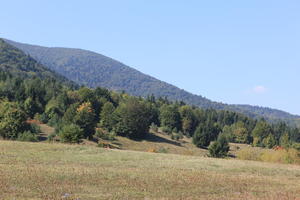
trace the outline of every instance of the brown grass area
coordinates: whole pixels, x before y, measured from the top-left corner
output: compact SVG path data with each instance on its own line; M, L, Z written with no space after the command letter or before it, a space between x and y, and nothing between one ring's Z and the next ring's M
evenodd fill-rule
M30 143L6 141L0 141L0 199L47 199L51 200L62 199L79 199L83 200L114 199L242 199L300 199L300 166L276 164L228 159L216 159L194 156L185 156L170 154L160 154L132 151L109 150L87 145L71 145L52 143Z
M177 141L171 139L169 135L162 134L158 133L152 133L148 135L146 139L139 141L130 140L130 139L123 137L116 137L117 140L113 143L120 146L120 148L124 150L130 150L148 152L162 152L174 154L187 155L203 156L207 155L207 150L201 149L192 144L191 138L186 138L186 137Z

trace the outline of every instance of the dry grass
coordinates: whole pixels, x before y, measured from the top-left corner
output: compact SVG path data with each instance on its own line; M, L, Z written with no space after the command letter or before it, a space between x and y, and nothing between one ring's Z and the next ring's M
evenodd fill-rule
M151 133L153 134L149 134L145 140L137 141L131 140L127 138L118 136L116 137L117 141L113 142L118 145L119 145L120 148L124 150L142 151L145 152L158 152L163 151L167 153L185 155L204 156L208 154L207 150L201 149L192 144L191 138L188 138L184 137L184 139L180 139L179 141L172 140L169 135L162 134L158 133Z
M182 156L178 155L116 150L108 150L87 145L76 145L14 142L10 141L0 141L0 199L47 199L51 200L62 199L79 199L83 200L98 199L200 199L300 199L300 166L275 164L250 161L230 160L191 156Z

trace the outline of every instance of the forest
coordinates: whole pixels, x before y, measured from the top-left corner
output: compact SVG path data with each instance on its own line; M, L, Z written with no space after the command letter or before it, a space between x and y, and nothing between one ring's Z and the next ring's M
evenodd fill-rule
M99 87L91 88L80 86L53 71L49 70L35 60L18 49L0 39L0 137L4 139L26 141L38 141L39 126L29 121L35 120L55 128L55 133L48 136L48 141L55 140L68 143L79 143L84 139L95 141L100 139L113 140L115 136L121 136L136 140L142 140L151 132L161 132L169 135L172 140L178 140L184 137L192 138L194 145L200 148L208 149L211 156L218 157L225 157L229 150L229 142L247 144L257 147L272 148L278 146L299 149L300 137L300 130L282 121L272 123L268 120L252 118L237 112L209 108L205 109L190 105L182 101L169 100L166 96L157 98L154 94L146 97L136 97L123 92L114 91Z
M300 125L299 120L299 116L294 115L280 110L256 106L244 105L234 105L217 102L212 101L200 95L196 95L150 76L113 59L97 53L81 49L65 48L51 48L19 43L8 40L4 40L7 45L13 46L23 51L42 64L49 69L50 69L81 85L91 88L101 87L117 91L126 91L129 95L146 97L151 94L158 98L167 96L169 100L176 101L183 101L188 104L197 106L205 109L212 108L218 110L228 110L244 114L249 117L258 119L263 117L270 122L275 122L284 121L291 125Z
M225 157L229 149L228 142L251 144L259 147L272 148L276 146L299 148L300 136L299 129L289 126L283 122L271 124L264 119L256 120L235 112L210 109L202 109L188 105L183 102L173 102L165 98L156 98L152 95L145 98L131 96L125 93L120 93L101 88L90 89L86 87L76 88L70 87L50 77L42 79L35 76L28 78L16 76L2 70L0 74L0 135L3 139L27 141L38 141L38 128L27 121L33 119L56 128L55 134L49 136L49 140L57 139L62 142L73 143L80 143L82 139L94 140L98 138L110 139L117 135L127 137L134 140L141 140L149 133L149 129L156 131L161 130L175 140L184 137L192 137L194 144L200 148L208 148L213 157Z

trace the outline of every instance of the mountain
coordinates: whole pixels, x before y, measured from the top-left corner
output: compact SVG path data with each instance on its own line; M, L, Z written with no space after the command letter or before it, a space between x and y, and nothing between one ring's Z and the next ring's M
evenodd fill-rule
M69 86L75 86L76 84L63 76L49 69L49 68L45 67L39 63L30 56L26 54L21 50L9 44L2 39L0 39L0 71L9 72L10 74L25 78L28 77L32 77L36 76L36 77L53 79L57 80L57 81Z
M184 90L140 72L118 61L97 53L80 49L49 47L45 47L20 43L8 40L6 40L8 43L30 55L39 62L50 69L81 85L85 85L92 88L98 86L107 88L112 90L123 91L123 90L132 95L139 96L147 96L152 94L158 97L167 97L171 100L183 101L189 104L201 107L202 108L209 108L229 110L240 112L254 118L259 118L263 117L270 121L276 121L283 120L293 124L298 123L300 116L290 114L286 112L275 109L246 105L231 105L215 102L199 95L192 94Z

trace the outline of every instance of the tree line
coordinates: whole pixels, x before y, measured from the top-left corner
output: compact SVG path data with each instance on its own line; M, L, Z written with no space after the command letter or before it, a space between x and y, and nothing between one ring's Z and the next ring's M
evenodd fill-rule
M239 113L224 110L204 109L188 105L183 102L173 102L165 98L156 98L152 95L146 98L130 96L124 92L120 93L101 88L91 89L84 87L77 89L71 88L51 78L41 79L37 77L23 78L1 71L0 76L0 136L5 139L36 138L36 128L27 123L27 119L36 119L56 128L56 133L50 137L59 137L61 141L78 143L83 138L91 139L111 134L119 135L133 139L144 139L149 132L149 128L169 134L174 139L179 139L184 136L193 138L193 142L197 147L204 148L210 147L211 154L225 155L228 148L227 142L243 143L266 148L272 148L277 145L284 146L289 146L300 142L300 134L297 128L289 126L283 122L272 124L263 119L256 120Z

